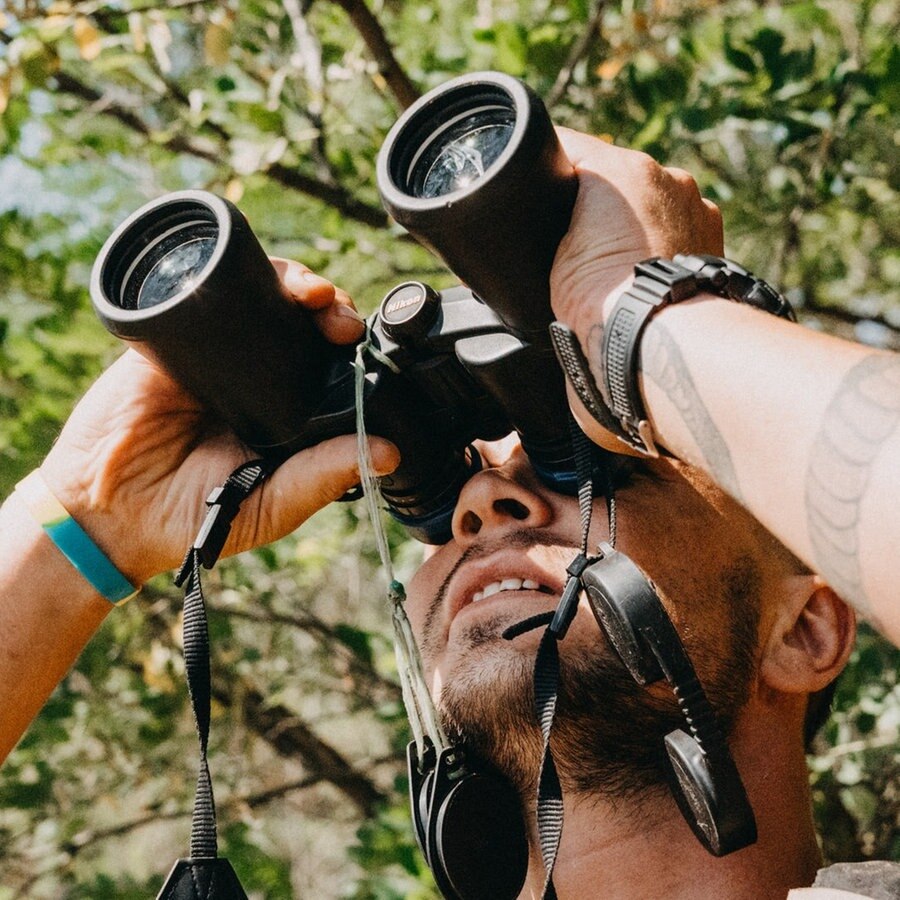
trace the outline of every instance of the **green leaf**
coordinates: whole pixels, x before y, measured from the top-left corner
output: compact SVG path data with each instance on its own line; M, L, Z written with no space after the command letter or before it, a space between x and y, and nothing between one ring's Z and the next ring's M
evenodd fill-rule
M525 74L528 60L528 34L524 26L516 22L500 22L495 27L496 36L495 43L495 63L500 70L516 76L521 76Z
M756 63L751 55L733 45L731 37L726 30L723 40L723 47L726 60L734 67L748 74L755 74L757 67Z
M338 623L333 630L337 639L346 646L360 659L371 666L373 660L373 649L371 641L371 636L368 632L345 623Z

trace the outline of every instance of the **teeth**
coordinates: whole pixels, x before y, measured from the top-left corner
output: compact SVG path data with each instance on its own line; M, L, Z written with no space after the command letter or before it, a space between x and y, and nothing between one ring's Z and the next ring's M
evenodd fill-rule
M472 597L472 602L475 603L492 596L502 591L535 590L542 590L540 583L532 579L507 578L500 581L494 582L485 586L482 590L474 593Z

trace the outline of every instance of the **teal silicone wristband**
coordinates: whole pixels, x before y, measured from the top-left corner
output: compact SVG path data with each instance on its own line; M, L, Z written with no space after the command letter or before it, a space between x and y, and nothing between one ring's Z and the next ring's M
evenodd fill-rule
M120 605L135 596L139 591L116 567L73 518L52 493L39 472L35 471L17 485L16 492L34 519L43 529L50 539L77 570L104 598L115 605Z

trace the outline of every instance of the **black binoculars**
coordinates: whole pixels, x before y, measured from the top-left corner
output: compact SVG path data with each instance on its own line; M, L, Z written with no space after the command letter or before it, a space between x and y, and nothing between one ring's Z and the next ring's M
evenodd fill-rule
M449 540L453 511L462 486L482 464L472 441L498 439L515 429L536 473L553 490L576 493L576 473L563 375L550 343L549 273L558 244L568 227L578 183L540 99L520 81L495 72L461 76L430 92L408 110L393 127L378 157L377 180L383 203L392 217L442 258L465 286L438 292L419 282L406 282L390 291L368 323L372 340L381 357L367 359L364 404L367 432L390 439L400 450L400 468L379 483L392 514L418 539L435 544ZM243 215L230 203L207 192L187 191L166 195L135 212L108 239L93 268L91 290L95 309L109 331L134 344L218 415L257 453L288 455L326 438L355 432L354 349L327 343L306 312L288 298Z

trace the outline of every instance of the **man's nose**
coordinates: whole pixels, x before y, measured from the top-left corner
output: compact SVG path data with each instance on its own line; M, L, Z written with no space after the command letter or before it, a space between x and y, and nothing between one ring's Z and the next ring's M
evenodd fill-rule
M554 515L553 507L534 489L525 481L516 478L510 467L485 469L472 477L461 490L452 521L453 540L464 546L489 537L496 537L504 531L545 527L552 522Z

